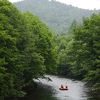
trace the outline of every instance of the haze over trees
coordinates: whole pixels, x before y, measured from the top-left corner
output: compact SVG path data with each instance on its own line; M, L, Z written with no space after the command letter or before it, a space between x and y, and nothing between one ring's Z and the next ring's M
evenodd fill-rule
M53 32L36 16L28 12L23 12L25 13L20 12L15 6L6 0L0 0L0 100L7 100L12 97L14 99L13 100L17 97L21 97L26 96L24 95L28 93L25 90L26 87L31 86L35 87L33 79L44 75L45 73L50 74L56 74L63 75L66 77L82 80L84 80L90 87L92 91L96 96L96 97L100 98L100 94L99 96L100 90L100 13L96 14L92 14L90 17L84 18L82 22L79 25L75 20L70 27L70 29L68 32L69 35L65 34L59 35L57 35ZM51 3L55 3L57 2L52 1ZM27 0L24 1L27 2Z
M83 17L90 16L93 12L97 12L94 10L95 11L91 10L88 10L82 9L75 7L74 7L70 5L66 5L58 2L54 0L48 1L50 0L25 0L20 2L14 3L19 10L24 11L22 12L28 11L40 17L43 22L45 22L46 26L47 25L53 30L57 33L66 33L68 30L73 21L74 20L78 21L78 22L82 20Z
M100 13L98 14L94 14L90 17L88 17L84 19L82 24L77 24L77 23L73 25L72 30L72 35L70 36L63 35L58 37L57 41L58 45L59 62L58 73L65 76L83 80L85 80L87 83L91 88L92 92L93 92L97 95L95 96L100 99L100 94L99 96L100 90Z

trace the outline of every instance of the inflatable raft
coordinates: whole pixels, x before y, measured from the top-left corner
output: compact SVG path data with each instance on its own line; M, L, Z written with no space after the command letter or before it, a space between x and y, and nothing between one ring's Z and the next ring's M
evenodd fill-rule
M59 88L59 90L68 90L68 88Z

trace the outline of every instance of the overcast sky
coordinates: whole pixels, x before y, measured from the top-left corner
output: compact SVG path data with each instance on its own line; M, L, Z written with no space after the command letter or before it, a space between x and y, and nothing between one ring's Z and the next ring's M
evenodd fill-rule
M7 0L13 2L23 1L24 0Z
M100 0L55 0L57 1L68 4L70 4L77 7L87 9L100 9ZM8 0L12 2L20 1L22 0Z

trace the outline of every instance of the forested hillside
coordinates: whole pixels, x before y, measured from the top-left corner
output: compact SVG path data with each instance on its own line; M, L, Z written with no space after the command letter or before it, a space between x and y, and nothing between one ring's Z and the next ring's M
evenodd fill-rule
M15 3L15 4L19 10L20 9L22 11L28 11L34 14L35 14L40 17L42 21L46 23L50 28L59 33L65 33L67 30L68 32L68 30L70 26L73 21L74 20L79 21L77 22L81 21L82 17L85 17L90 15L95 11L86 10L71 6L72 5L67 5L57 2L54 0L48 1L50 0L26 0L19 2Z
M93 14L91 17L85 18L81 24L77 24L77 23L73 25L71 32L72 35L70 36L62 35L58 37L57 36L58 50L58 56L59 62L58 73L65 76L78 79L85 80L90 87L91 90L95 95L97 99L94 100L99 100L100 98L100 94L99 96L100 90L100 13L98 14Z
M0 0L0 100L16 100L20 98L18 97L23 97L28 93L27 90L29 87L32 88L32 92L37 92L33 89L35 89L40 86L36 86L33 79L37 79L40 77L44 78L44 74L51 74L62 75L67 78L71 78L85 81L96 98L98 98L94 100L100 100L100 94L99 96L100 90L100 13L96 14L93 14L89 17L84 18L80 24L75 21L72 23L68 32L72 35L63 34L59 35L55 35L48 27L48 26L43 23L38 17L31 13L27 12L22 13L22 12L17 9L12 3L8 2L8 0ZM57 9L58 8L60 16L60 12L59 8L64 10L66 15L66 9L69 7L69 11L71 12L73 7L69 6L64 5L56 2L55 1L49 2L46 0L37 0L38 6L31 0L25 0L24 3L29 6L22 6L20 7L29 9L28 8L32 10L33 13L33 8L31 9L31 5L33 5L37 7L35 8L39 7L37 11L40 13L41 11L41 15L45 15L45 11L48 12L48 8L51 7L49 10L52 9L52 13L57 16L57 17L54 17L54 21L50 20L51 23L58 21L63 21L59 19L58 19L58 15L56 13L55 8L55 4ZM82 14L88 13L86 14L88 15L92 13L92 11L85 10L83 11L82 9L74 8L72 13L71 14L74 14L72 18L73 20L75 16L78 20L80 19L79 15L83 16ZM64 18L62 19L71 17L69 13L69 16L63 16ZM62 25L65 24L66 21L62 22L58 22ZM47 7L42 5L42 1L45 5L47 1ZM41 9L45 9L44 14ZM48 17L47 18L49 19L49 13L47 13ZM82 11L85 13L80 13L78 12ZM57 26L57 31L59 28L59 26ZM54 8L52 8L52 5L54 5ZM39 95L40 91L38 91ZM46 19L45 16L44 19ZM24 2L19 2L22 3ZM61 6L58 5L63 5ZM67 23L66 26L67 28Z

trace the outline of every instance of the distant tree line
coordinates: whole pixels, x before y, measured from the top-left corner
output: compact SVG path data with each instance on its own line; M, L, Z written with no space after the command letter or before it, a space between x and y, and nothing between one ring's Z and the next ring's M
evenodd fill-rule
M14 3L16 7L20 10L24 12L28 11L34 14L35 14L40 17L42 21L46 23L48 26L59 34L63 34L63 33L67 32L70 26L73 21L74 20L78 20L76 21L81 22L83 17L89 16L92 15L93 12L100 12L99 10L95 11L97 10L90 10L82 9L75 7L71 6L73 5L68 5L58 2L55 0L50 1L48 0L22 0L24 1Z
M91 88L91 89L96 96L100 98L99 94L100 90L100 14L94 14L90 17L84 18L80 25L75 21L73 22L71 26L68 34L56 35L43 23L40 20L37 16L35 16L28 12L24 13L22 13L16 9L16 7L6 0L0 0L0 100L8 99L10 97L14 98L19 97L23 97L27 93L24 89L28 86L32 85L34 88L34 83L33 78L37 78L44 75L46 73L53 74L57 73L60 75L64 75L64 76L82 80L85 80Z
M80 24L78 24L74 21L69 31L70 33L70 35L62 35L58 36L56 42L57 40L58 47L57 51L59 55L58 56L59 65L58 69L58 73L62 75L66 75L68 77L84 80L86 81L89 86L90 86L92 91L97 95L95 96L100 98L99 92L100 94L100 13L98 14L94 14L90 17L84 18L82 23Z

